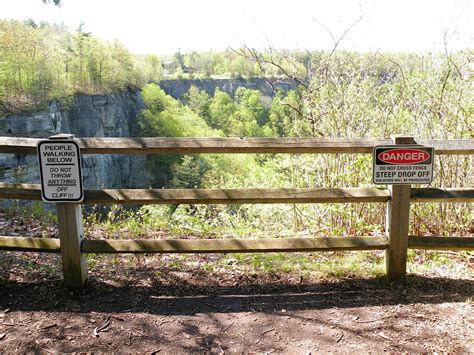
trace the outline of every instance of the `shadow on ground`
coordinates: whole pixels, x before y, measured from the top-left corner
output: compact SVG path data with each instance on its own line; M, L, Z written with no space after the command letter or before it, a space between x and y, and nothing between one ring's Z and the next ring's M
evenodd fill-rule
M158 283L146 286L136 286L114 285L94 278L90 279L84 289L73 291L66 289L60 280L31 282L0 281L0 307L14 311L95 312L119 313L124 312L148 313L158 315L191 315L198 313L253 312L273 312L281 310L292 311L375 306L405 304L437 304L447 302L464 302L474 296L474 281L466 279L451 279L408 276L403 284L392 283L385 278L357 278L332 281L305 283L286 283L281 281L245 282L231 286L209 285L196 285L183 279L169 280L166 285Z

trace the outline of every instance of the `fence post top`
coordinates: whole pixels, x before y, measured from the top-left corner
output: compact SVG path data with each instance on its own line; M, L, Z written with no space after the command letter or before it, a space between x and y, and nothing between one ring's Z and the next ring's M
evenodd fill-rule
M414 136L406 135L391 135L390 137L395 144L416 144L416 140L415 140Z
M51 140L72 140L76 137L75 136L74 134L65 133L61 133L59 134L58 134L48 137Z

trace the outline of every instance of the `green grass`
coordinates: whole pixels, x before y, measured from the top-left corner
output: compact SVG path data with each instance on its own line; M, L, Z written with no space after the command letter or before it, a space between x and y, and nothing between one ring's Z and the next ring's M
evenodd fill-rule
M329 276L339 277L356 275L359 276L376 276L383 275L385 271L383 252L360 251L356 252L336 252L314 253L296 253L292 254L284 253L235 254L231 257L234 258L238 267L243 267L256 272L274 272L297 273L309 274L320 277ZM222 263L226 265L225 259Z
M101 230L104 238L123 239L148 238L248 238L262 238L295 236L302 235L306 237L313 235L281 228L279 233L274 233L273 229L264 224L259 226L248 223L243 217L225 216L231 223L223 225L206 219L207 210L198 207L191 212L185 208L174 210L167 206L146 206L136 211L126 211L120 206L111 209L103 219L92 215L87 224L89 233L93 235L97 230ZM240 270L253 273L269 273L273 272L294 273L322 278L329 277L373 277L385 275L385 251L349 251L343 252L281 253L243 253L220 255L216 258L188 255L166 255L166 267L175 270L191 270L197 263L202 271L211 273L220 270ZM464 276L468 274L452 255L446 253L408 250L407 273L422 274L434 273L438 275L454 274ZM345 231L341 228L324 232L326 236L339 236ZM140 257L136 256L128 259L129 266L142 264ZM381 226L367 225L366 230L380 231ZM463 252L455 254L465 260L469 255ZM221 216L223 210L216 209L216 216Z
M308 275L314 278L343 277L376 277L385 275L385 251L342 251L340 252L276 253L241 253L198 255L179 254L151 255L104 255L92 254L86 255L90 269L119 268L125 273L132 268L163 268L176 271L189 271L200 270L205 273L235 271L256 274L281 273L290 273L303 276ZM111 208L106 214L89 213L85 219L86 237L112 239L161 238L209 238L268 237L275 234L265 233L265 228L245 228L238 224L235 228L223 227L216 224L207 228L197 228L192 223L181 226L176 222L171 223L170 208L153 208L145 207L135 211L126 210L120 206ZM407 270L409 274L426 275L435 275L443 277L473 277L473 272L466 267L468 259L472 257L471 252L446 252L414 250L408 250L407 261ZM38 220L44 228L51 228L50 223L56 222L56 216L43 210L39 203L28 209L10 211L15 218L29 219L29 224L38 225ZM55 273L57 268L32 261L25 264L26 269L41 271L47 274ZM283 229L278 237L294 236L299 234Z
M414 250L409 249L407 255L407 272L417 274L434 274L443 277L451 275L455 275L459 277L472 278L474 277L474 273L471 269L467 268L465 263L459 261L465 261L471 256L470 252L462 251L455 252L441 251L436 251Z

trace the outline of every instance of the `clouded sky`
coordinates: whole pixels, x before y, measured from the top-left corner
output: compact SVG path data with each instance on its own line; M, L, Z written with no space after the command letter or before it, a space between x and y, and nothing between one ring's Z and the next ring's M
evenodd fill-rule
M142 53L171 54L178 50L182 51L235 48L243 44L261 49L269 46L281 48L320 49L331 49L333 44L331 33L338 40L348 28L362 16L361 20L349 31L339 48L362 51L444 51L443 33L447 30L448 49L454 50L473 46L474 1L464 0L312 0L182 0L165 1L149 0L63 0L61 8L43 4L41 0L3 0L0 6L0 17L4 19L32 19L37 22L44 21L66 24L71 30L76 29L80 22L84 22L86 30L107 41L117 39L134 52Z

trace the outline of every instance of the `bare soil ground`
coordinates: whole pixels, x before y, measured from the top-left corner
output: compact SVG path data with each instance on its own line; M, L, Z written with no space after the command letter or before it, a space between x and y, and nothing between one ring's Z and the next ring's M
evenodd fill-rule
M323 278L296 272L251 272L238 264L230 268L206 269L203 265L214 264L221 255L192 255L186 258L186 263L177 264L171 256L145 256L141 258L126 256L89 257L89 281L84 289L71 291L62 286L60 256L51 254L0 252L0 352L75 352L110 351L162 353L220 353L263 352L297 353L345 351L379 352L383 351L424 352L474 352L474 322L473 311L474 281L472 277L434 274L410 275L404 283L392 283L381 277L355 277ZM473 270L473 258L459 258L458 263L465 270ZM31 232L35 227L26 223L25 227ZM11 234L26 232L12 229Z
M21 255L3 251L0 255L2 266L0 288L0 352L25 352L30 351L49 352L106 351L183 353L188 352L274 352L297 353L320 351L349 351L474 352L472 299L474 292L474 281L467 279L453 279L410 276L403 285L390 283L381 278L359 278L328 280L308 280L291 273L270 273L251 275L236 270L230 273L206 272L198 268L179 272L161 268L158 274L154 268L134 268L115 272L110 265L94 268L84 290L70 291L63 287L59 273L28 267L28 259L59 264L58 256Z

